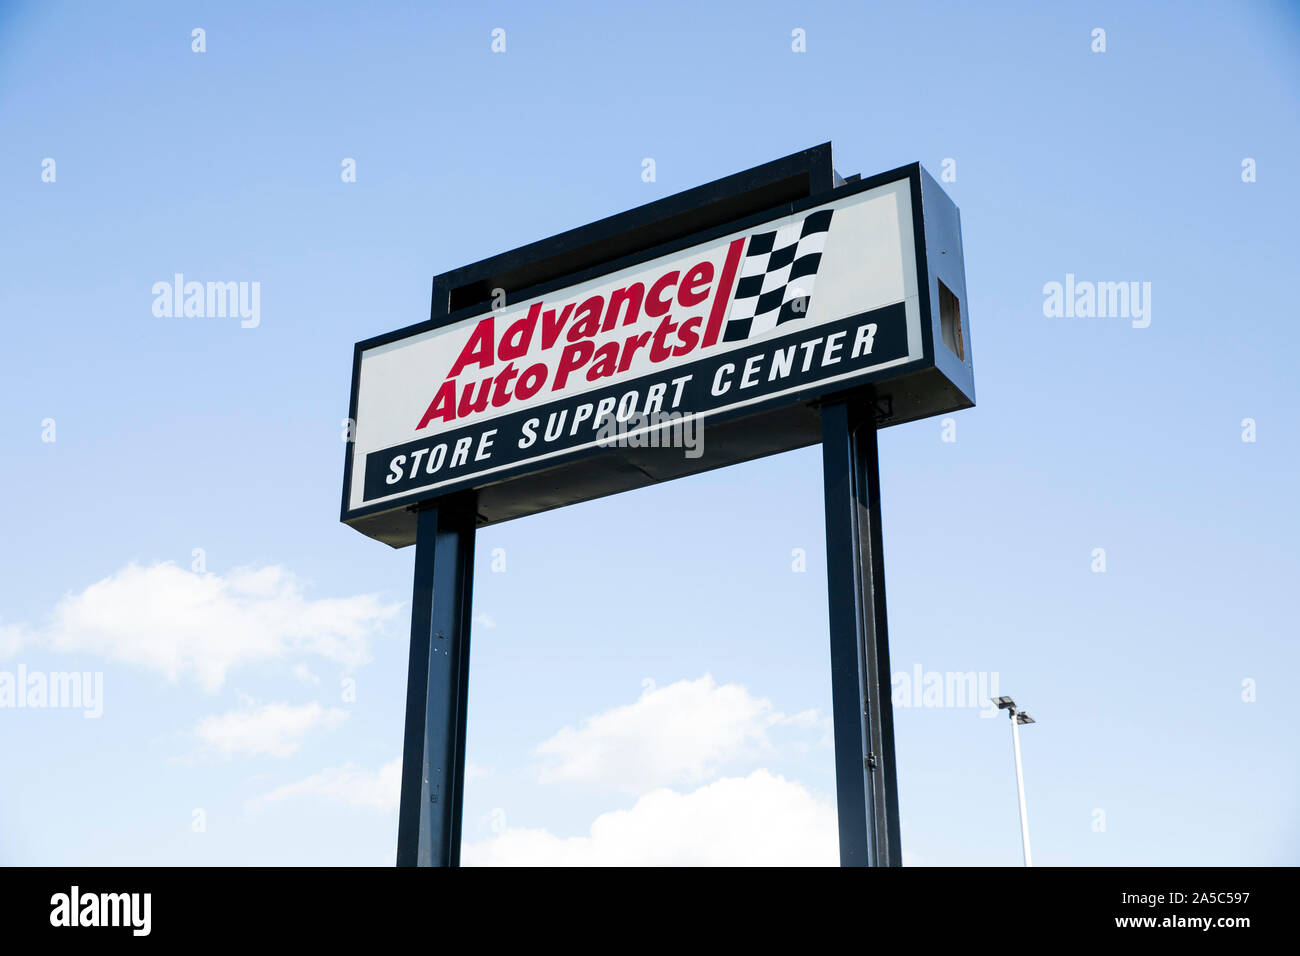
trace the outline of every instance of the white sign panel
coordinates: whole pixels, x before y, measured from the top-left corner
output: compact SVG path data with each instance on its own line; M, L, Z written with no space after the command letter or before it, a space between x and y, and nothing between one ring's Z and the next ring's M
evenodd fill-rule
M492 481L494 477L600 445L603 425L681 417L707 425L709 418L760 403L800 399L849 386L852 379L923 358L910 181L902 179L490 312L362 350L360 355L347 507L351 513Z

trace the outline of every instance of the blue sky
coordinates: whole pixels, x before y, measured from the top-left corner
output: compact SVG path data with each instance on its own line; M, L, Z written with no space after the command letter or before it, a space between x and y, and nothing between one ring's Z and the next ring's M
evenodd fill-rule
M962 212L978 408L954 415L956 442L932 419L881 433L891 649L895 671L990 674L1040 720L1021 735L1036 864L1298 864L1296 720L1297 414L1295 298L1300 16L1290 4L1059 5L762 3L484 4L460 13L412 5L325 11L315 4L6 4L0 7L0 161L5 371L0 387L4 543L0 550L0 671L102 673L102 709L0 708L0 863L392 863L413 550L394 551L337 523L352 343L426 317L431 275L828 140L841 173L875 173L918 159L937 176L954 159L948 190ZM466 862L834 862L835 843L820 452L812 448L484 529L478 538L465 820ZM952 705L895 708L904 850L910 865L1018 865L1021 856L1007 725ZM260 320L156 318L151 287L179 272L198 280L260 282ZM1151 323L1044 315L1044 285L1066 278L1151 283ZM491 52L492 29L506 30L506 52ZM341 182L343 159L356 160L357 182Z

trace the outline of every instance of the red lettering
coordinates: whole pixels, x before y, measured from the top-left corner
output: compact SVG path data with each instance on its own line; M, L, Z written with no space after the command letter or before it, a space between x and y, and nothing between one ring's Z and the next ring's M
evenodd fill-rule
M580 317L568 331L566 337L569 342L574 342L581 338L592 338L599 332L601 315L604 305L603 296L595 295L583 301L577 310Z
M433 418L441 418L445 421L452 421L455 417L454 405L455 401L455 383L449 379L443 382L417 426L417 430L425 428Z
M678 336L682 344L673 349L673 356L683 356L695 349L699 341L698 329L702 322L702 317L694 317L683 323L678 329Z
M639 314L645 290L643 283L637 282L624 289L618 289L611 293L606 314L601 327L602 331L607 332L614 328L620 307L627 305L626 313L623 319L624 326L635 322Z
M670 315L664 317L654 334L651 344L650 355L652 361L658 363L670 357L671 349L665 347L664 342L665 337L673 332L677 327L676 323L672 322Z
M510 401L511 397L508 391L508 387L511 381L519 374L511 361L496 377L496 382L491 400L493 407L501 407Z
M552 390L558 390L564 387L570 373L579 368L590 359L595 348L591 341L581 341L575 344L567 346L561 353Z
M473 383L466 383L463 387L461 398L457 411L457 416L463 418L472 413L482 412L486 409L493 380L491 376L480 381L477 397L470 399L473 392Z
M541 387L544 383L547 375L547 367L542 362L529 367L523 372L515 389L515 397L521 401L531 398Z
M715 344L721 331L722 324L730 300L733 284L745 243L745 238L739 238L730 243L717 290L712 305L706 329L703 336L702 347L708 347Z
M450 379L455 378L469 363L477 364L484 368L494 365L494 318L490 316L478 323L462 351L446 377Z
M712 282L714 275L714 271L712 263L706 260L696 265L687 273L678 290L678 302L685 307L693 307L704 301L708 295L708 284Z
M652 333L648 331L641 334L628 337L625 341L618 368L619 372L627 371L631 364L634 353L651 337Z
M671 301L665 301L661 298L662 294L667 288L676 285L680 273L674 270L659 278L651 287L645 305L645 311L648 316L659 317L667 313L671 305Z
M542 338L542 349L550 349L555 343L563 327L570 317L574 308L574 303L569 303L559 315L558 322L556 317L557 313L554 308L543 313L542 323L543 327Z
M503 335L498 350L498 358L503 361L524 357L527 351L541 310L541 303L537 302L531 306L527 315L509 326Z
M599 378L607 377L616 371L618 355L620 346L618 342L607 342L596 350L593 363L587 370L586 377L588 381L594 381Z

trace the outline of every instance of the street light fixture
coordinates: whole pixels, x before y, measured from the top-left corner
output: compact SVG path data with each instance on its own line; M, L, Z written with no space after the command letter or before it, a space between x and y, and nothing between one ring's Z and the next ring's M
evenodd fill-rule
M1011 725L1013 741L1024 859L1024 866L1032 867L1032 861L1028 828L1021 753L1018 731L1018 726L1022 724L1031 724L1036 722L1028 713L1019 711L1015 702L1011 697L1004 696L992 699L999 709L1008 711Z

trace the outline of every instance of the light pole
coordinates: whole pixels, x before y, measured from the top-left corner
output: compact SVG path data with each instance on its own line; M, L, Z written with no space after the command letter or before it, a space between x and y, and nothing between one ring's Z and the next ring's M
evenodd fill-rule
M1025 867L1031 867L1032 863L1023 777L1022 762L1018 728L1019 724L1030 724L1036 722L1029 714L1018 710L1014 700L1010 697L993 698L999 709L1008 710L1012 732L1019 805L1024 862Z

